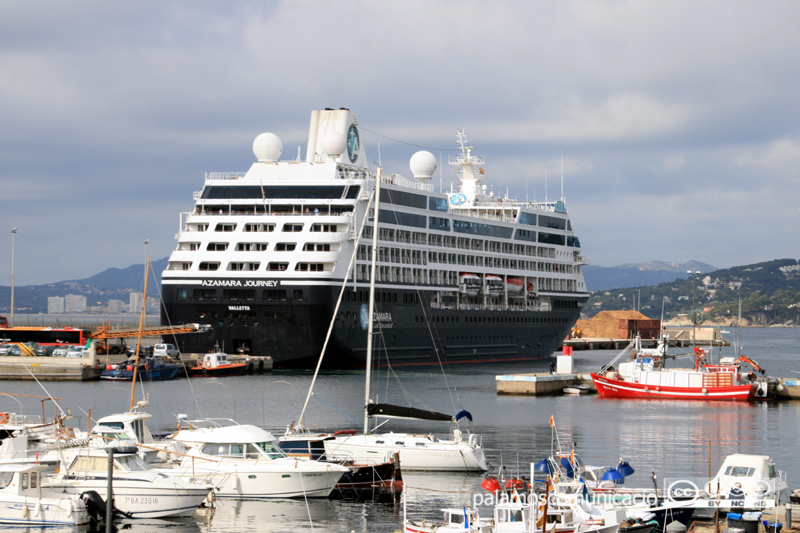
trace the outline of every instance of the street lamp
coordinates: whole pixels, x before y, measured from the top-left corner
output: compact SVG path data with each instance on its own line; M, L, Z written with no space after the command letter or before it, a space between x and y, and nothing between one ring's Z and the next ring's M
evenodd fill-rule
M9 327L14 327L14 258L15 240L15 236L17 232L17 228L15 226L11 231L12 236L11 257L11 305L10 322Z
M696 306L695 302L696 286L696 280L699 275L701 275L700 271L691 272L693 271L689 270L686 273L692 277L692 322L693 324L692 341L693 348L696 344Z

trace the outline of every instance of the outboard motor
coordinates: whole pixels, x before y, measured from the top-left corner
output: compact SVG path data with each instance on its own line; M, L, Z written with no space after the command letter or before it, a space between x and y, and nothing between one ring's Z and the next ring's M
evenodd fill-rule
M80 498L85 504L89 515L93 521L97 522L105 519L106 513L106 503L99 494L97 491L87 491L80 494Z

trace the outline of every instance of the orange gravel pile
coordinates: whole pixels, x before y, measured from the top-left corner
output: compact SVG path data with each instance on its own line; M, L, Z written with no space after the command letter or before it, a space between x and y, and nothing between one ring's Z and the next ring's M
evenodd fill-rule
M585 338L617 338L619 334L620 319L650 319L646 315L634 310L625 310L623 311L602 311L592 318L587 320L578 320L576 324L575 329L579 332L579 336Z

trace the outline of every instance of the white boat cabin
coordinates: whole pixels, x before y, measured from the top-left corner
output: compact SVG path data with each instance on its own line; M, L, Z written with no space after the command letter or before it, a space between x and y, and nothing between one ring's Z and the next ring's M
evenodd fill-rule
M776 469L774 462L769 456L741 454L728 455L719 470L706 486L706 491L710 494L718 495L732 499L742 498L747 500L751 499L760 500L779 500L782 493L788 490L785 472Z

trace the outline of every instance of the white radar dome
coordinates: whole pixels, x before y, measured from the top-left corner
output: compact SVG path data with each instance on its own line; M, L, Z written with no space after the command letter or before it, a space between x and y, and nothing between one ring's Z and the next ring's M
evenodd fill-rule
M426 181L431 179L437 167L437 159L433 154L427 151L418 151L411 157L409 165L415 179L422 181Z
M253 143L253 151L258 161L262 162L267 161L277 161L282 152L283 146L279 137L272 133L262 133L256 137Z
M322 142L322 150L328 155L335 158L341 155L346 150L346 138L344 134L334 131L330 131L325 136Z

